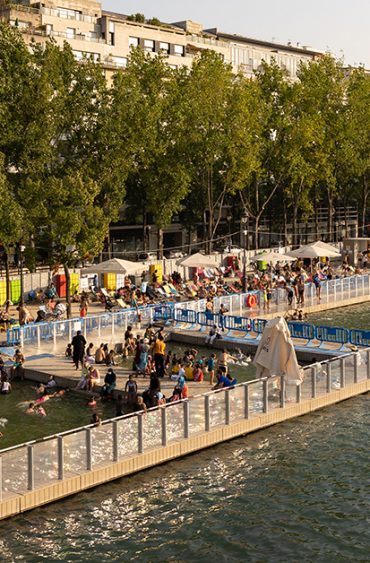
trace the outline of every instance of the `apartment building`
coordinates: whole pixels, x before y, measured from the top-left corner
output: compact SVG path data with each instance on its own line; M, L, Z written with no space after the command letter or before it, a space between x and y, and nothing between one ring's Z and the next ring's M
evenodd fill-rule
M27 0L0 0L0 19L18 27L25 35L26 42L32 40L42 43L51 38L62 46L65 40L69 42L78 61L88 57L101 63L108 81L118 69L126 66L131 47L141 46L145 50L151 53L165 52L168 57L168 64L173 68L184 65L190 67L195 56L204 49L210 49L219 53L226 63L232 64L235 73L241 71L251 77L263 60L269 63L274 58L282 68L286 70L291 79L295 78L299 64L317 57L320 53L306 47L277 44L220 32L216 29L204 30L201 24L188 20L171 24L152 25L129 20L126 15L103 10L101 3L93 0Z
M115 72L126 67L131 48L139 46L154 56L160 52L166 52L168 64L174 68L185 65L190 68L195 56L207 48L219 53L225 62L232 65L234 72L242 72L251 78L263 60L269 63L274 58L281 67L286 69L290 78L294 80L300 62L310 61L321 54L305 47L278 44L219 32L217 29L204 30L201 24L188 20L169 24L153 25L147 22L142 23L130 20L127 15L106 11L102 8L102 4L95 0L0 0L0 19L18 28L24 35L26 42L34 41L43 44L50 38L61 46L68 41L77 60L90 58L101 64L108 82L110 82ZM142 225L128 225L121 222L111 226L112 251L116 252L133 253L145 247L149 250L157 246L157 230L154 225L147 227L148 231L144 234ZM179 222L175 222L164 231L164 247L181 247L196 240L196 233L189 235ZM224 218L220 226L220 234L227 234L230 224Z

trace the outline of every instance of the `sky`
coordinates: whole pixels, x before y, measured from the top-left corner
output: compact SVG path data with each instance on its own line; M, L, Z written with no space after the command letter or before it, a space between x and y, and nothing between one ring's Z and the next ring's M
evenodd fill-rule
M202 23L205 29L217 27L221 31L285 44L289 41L306 45L321 51L329 51L338 58L344 57L346 64L354 65L363 64L370 70L370 0L205 0L116 0L101 0L104 9L126 14L143 13L146 18L156 17L167 23L189 19Z

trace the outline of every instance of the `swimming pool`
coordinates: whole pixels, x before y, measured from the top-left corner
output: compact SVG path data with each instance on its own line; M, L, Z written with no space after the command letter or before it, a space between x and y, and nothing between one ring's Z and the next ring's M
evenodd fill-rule
M71 391L62 398L52 398L43 405L48 416L30 415L25 414L26 406L16 406L20 403L31 402L37 398L36 391L32 388L36 385L30 381L22 381L15 380L12 384L12 392L8 395L0 395L0 419L6 419L5 427L0 427L3 436L0 440L0 450L21 443L41 438L71 429L89 424L93 411L87 404L87 397ZM115 406L113 402L102 403L99 401L96 411L103 420L115 416Z

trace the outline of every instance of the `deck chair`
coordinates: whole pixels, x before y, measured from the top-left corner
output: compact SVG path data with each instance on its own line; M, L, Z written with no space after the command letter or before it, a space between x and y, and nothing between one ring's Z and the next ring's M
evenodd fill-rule
M125 308L129 308L129 305L126 303L125 302L122 298L117 298L116 300L117 304L121 307L120 308L124 309Z

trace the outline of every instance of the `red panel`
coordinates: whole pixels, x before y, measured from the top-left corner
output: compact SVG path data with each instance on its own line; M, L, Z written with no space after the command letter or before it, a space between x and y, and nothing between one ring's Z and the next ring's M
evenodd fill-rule
M57 293L59 297L64 298L66 297L66 279L65 275L57 275L56 278L56 285Z

